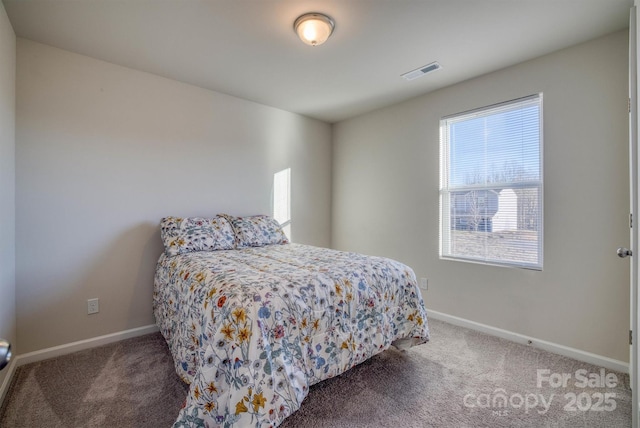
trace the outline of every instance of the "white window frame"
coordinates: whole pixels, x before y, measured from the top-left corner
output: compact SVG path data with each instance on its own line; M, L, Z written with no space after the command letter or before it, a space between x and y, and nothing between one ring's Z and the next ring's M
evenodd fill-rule
M440 122L440 216L439 229L440 259L528 269L541 271L543 267L544 206L543 183L543 97L541 93L525 97L468 111L443 117ZM452 251L451 194L457 192L478 190L485 191L504 189L504 182L497 185L487 183L479 185L453 185L449 184L451 158L450 158L449 135L450 125L474 118L486 116L503 112L518 106L522 107L537 103L539 111L539 180L521 181L511 183L508 188L528 188L537 187L539 212L538 221L537 249L538 259L537 264L525 261L500 260L487 257L474 257L456 254Z

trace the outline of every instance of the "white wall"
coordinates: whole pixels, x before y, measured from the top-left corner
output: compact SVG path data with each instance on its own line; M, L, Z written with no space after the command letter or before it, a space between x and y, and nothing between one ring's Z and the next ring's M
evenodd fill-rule
M410 264L419 277L428 277L430 288L425 296L427 308L522 334L628 362L629 298L629 262L616 257L615 248L629 244L627 71L628 43L625 31L564 50L334 125L333 161L332 245L337 248L389 256ZM544 212L544 270L540 272L438 260L439 182L439 119L444 116L532 94L544 92L544 170L545 189Z
M16 61L16 38L3 6L0 1L0 337L11 341L15 347L16 316L15 303L16 268L15 261L15 83ZM0 386L3 381L7 371L0 372Z
M239 215L270 213L273 173L290 166L292 173L292 232L294 241L324 246L330 246L331 126L291 113L86 57L18 38L17 49L16 171L17 333L22 353L153 323L152 292L154 266L162 248L158 227L161 216L210 216L220 212ZM86 299L100 298L100 314L86 315Z

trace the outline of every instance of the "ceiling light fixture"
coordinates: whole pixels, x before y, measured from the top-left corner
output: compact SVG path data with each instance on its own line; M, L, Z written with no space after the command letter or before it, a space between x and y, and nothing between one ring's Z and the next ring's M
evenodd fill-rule
M294 23L294 30L305 44L316 46L323 44L333 32L335 25L333 20L329 16L319 13L306 13L297 18Z

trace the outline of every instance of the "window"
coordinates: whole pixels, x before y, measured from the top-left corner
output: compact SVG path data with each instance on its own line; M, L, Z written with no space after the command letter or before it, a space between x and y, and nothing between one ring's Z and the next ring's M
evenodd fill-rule
M291 216L290 199L291 195L290 188L290 167L274 174L273 195L273 217L280 223L285 234L291 242Z
M542 214L543 190L542 157L542 94L532 96L443 118L440 122L440 258L451 259L542 270L543 258L543 218Z

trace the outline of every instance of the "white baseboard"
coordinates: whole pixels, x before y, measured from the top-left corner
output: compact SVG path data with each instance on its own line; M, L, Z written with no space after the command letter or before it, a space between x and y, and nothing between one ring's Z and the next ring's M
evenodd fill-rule
M479 323L462 318L427 309L428 317L455 325L478 331L514 342L530 346L604 368L624 373L629 373L629 364L625 362L554 343L530 337L506 330Z
M105 335L48 348L19 355L16 357L18 367L27 364L48 359L82 350L88 349L131 338L155 332L159 330L155 324L141 327Z
M9 364L5 367L6 375L0 387L0 406L1 406L7 393L17 365L16 359L12 358Z
M19 355L13 357L9 365L5 369L9 371L0 387L0 406L3 401L7 392L16 368L23 365L48 359L68 354L75 352L100 346L130 338L152 333L157 332L158 328L155 324L118 332L83 340L48 348Z

